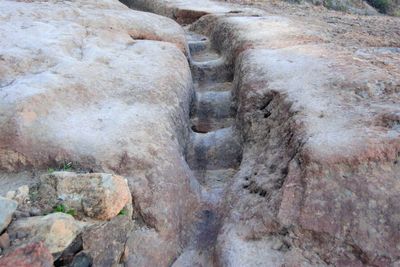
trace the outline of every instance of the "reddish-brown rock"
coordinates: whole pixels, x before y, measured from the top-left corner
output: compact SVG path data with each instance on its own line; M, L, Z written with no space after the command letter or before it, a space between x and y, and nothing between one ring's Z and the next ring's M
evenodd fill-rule
M0 266L5 267L49 267L53 266L53 258L49 250L45 247L43 243L32 243L16 249L8 253L0 258Z

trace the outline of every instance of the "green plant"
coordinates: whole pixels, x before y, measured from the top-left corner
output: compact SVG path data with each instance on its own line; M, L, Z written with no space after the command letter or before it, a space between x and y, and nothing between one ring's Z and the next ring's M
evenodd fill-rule
M56 207L54 207L53 211L56 212L60 212L65 213L66 211L66 206L62 204L57 205Z
M58 204L58 205L54 207L53 212L59 212L71 215L72 216L76 216L77 214L75 209L68 209L68 207L63 204Z
M53 168L48 168L47 171L50 175L51 173L55 172L55 169Z
M69 163L64 163L62 167L63 172L64 171L68 171L72 170L72 162L67 162Z
M118 215L121 216L126 216L128 213L126 209L124 207L119 213Z
M75 209L69 209L69 211L68 209L66 213L72 216L76 216L77 214Z

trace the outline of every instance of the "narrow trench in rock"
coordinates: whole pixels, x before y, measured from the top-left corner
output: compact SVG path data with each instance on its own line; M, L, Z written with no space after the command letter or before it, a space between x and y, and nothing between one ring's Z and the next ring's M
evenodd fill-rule
M187 153L187 161L189 166L202 186L202 196L203 209L197 216L198 220L196 224L188 250L181 255L173 266L191 266L191 264L200 263L204 266L214 266L214 248L219 230L221 215L219 210L228 181L236 173L241 161L242 153L241 143L234 125L236 113L232 97L233 75L232 70L226 63L223 57L214 49L208 37L187 30L187 38L190 50L189 58L195 91L195 95L191 109L190 120L192 132Z

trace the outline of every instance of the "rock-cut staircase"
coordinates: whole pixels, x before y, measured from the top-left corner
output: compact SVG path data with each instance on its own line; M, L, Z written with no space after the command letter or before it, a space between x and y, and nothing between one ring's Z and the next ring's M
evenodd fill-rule
M202 194L204 209L198 217L190 248L180 256L173 266L214 266L213 256L215 242L218 234L220 217L219 206L228 181L236 172L241 161L242 151L240 140L234 125L236 112L232 98L232 88L233 74L231 69L227 65L224 58L215 50L207 37L188 31L187 35L190 51L190 63L195 90L195 95L191 111L191 122L192 134L187 154L187 162L198 180L202 185Z
M190 62L195 89L195 98L193 102L191 114L191 123L193 132L187 155L188 164L195 173L199 181L203 184L205 192L205 200L210 200L214 205L221 194L221 190L225 184L226 180L233 175L241 160L241 147L239 139L234 127L235 110L232 99L232 84L233 76L232 72L221 55L212 48L212 44L207 37L192 32L188 32L188 39L190 51Z

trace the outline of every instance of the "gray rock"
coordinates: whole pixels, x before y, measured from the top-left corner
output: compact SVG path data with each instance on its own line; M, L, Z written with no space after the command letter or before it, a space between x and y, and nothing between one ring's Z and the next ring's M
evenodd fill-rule
M18 204L16 201L1 197L0 198L0 233L4 231L10 223L12 219L13 213L16 211Z
M70 265L70 267L88 267L92 266L92 260L90 256L86 253L85 252L81 252L77 254L73 260L73 261Z

